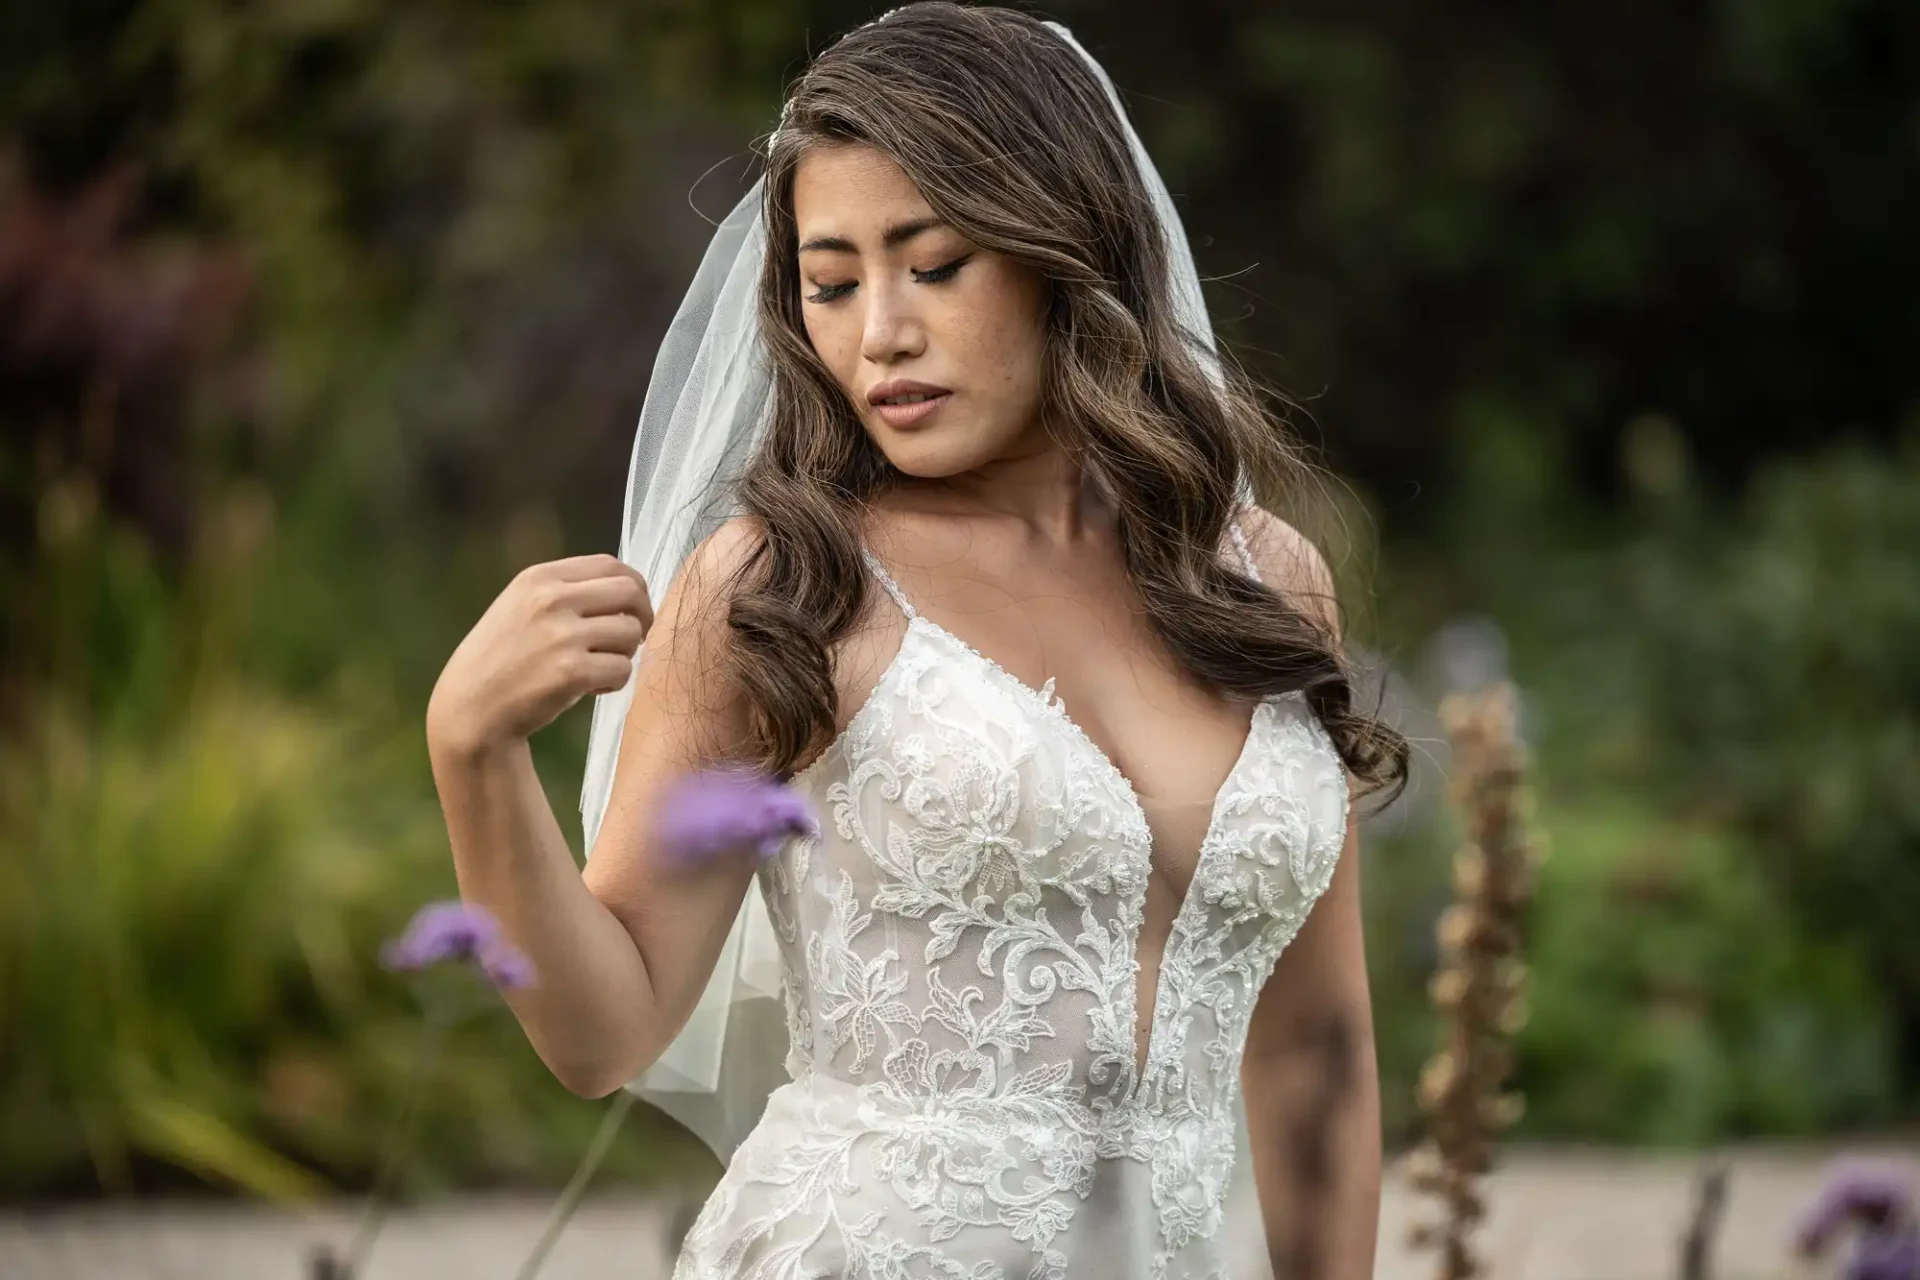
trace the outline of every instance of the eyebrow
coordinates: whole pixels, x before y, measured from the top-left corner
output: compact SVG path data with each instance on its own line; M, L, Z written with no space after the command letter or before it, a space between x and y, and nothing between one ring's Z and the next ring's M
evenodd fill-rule
M943 220L934 215L891 225L882 233L881 242L884 247L890 249L899 247L926 231L946 226ZM856 254L859 250L851 240L840 236L825 236L808 240L798 247L798 252L820 251Z

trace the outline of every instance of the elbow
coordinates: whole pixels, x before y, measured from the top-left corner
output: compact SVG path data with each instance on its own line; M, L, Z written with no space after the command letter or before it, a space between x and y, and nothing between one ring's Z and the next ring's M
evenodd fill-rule
M617 1092L630 1081L626 1078L603 1077L561 1082L575 1096L588 1100L597 1100L606 1098Z
M541 1052L540 1056L555 1080L570 1093L585 1099L598 1099L610 1096L639 1077L644 1068L627 1055L583 1054L578 1056Z
M592 1100L608 1097L635 1079L635 1073L610 1069L604 1064L577 1064L571 1065L548 1063L549 1069L557 1081L569 1092L580 1098Z
M611 1025L608 1019L587 1019L566 1028L564 1033L529 1035L536 1053L556 1081L569 1092L584 1099L602 1099L637 1081L654 1063L665 1046L656 1047L652 1038L631 1025Z

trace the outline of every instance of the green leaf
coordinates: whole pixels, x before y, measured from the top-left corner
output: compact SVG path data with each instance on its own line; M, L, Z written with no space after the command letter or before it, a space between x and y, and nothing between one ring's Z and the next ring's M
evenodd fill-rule
M128 1099L127 1110L134 1143L144 1152L207 1176L224 1180L247 1192L272 1200L290 1202L315 1199L326 1190L325 1184L309 1171L249 1139L218 1118L187 1103L168 1097L151 1096Z

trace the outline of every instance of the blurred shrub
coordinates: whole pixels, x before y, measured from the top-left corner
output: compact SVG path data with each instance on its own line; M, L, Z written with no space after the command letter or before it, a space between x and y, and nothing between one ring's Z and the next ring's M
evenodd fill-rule
M1894 1105L1893 1065L1884 1000L1857 948L1812 940L1766 881L1746 844L1699 825L1665 820L1632 799L1618 798L1542 809L1551 852L1542 868L1529 945L1531 1018L1519 1037L1520 1085L1528 1097L1522 1135L1693 1144L1743 1134L1800 1134L1886 1119Z
M377 946L423 899L449 895L452 875L412 702L395 696L343 646L339 694L296 701L250 677L236 655L272 560L259 498L244 491L209 514L189 574L170 580L135 533L98 520L84 484L50 490L43 518L45 570L29 609L41 662L24 714L0 745L0 1196L201 1181L281 1199L367 1179L404 1084L418 1021L405 987L377 968ZM504 1010L457 1032L426 1120L416 1185L557 1179L574 1163L601 1110L553 1083ZM686 1151L665 1127L640 1120L611 1158L611 1172L631 1177L658 1171L663 1151ZM335 622L335 644L346 646L351 630Z
M1617 514L1601 514L1571 495L1549 432L1529 432L1515 418L1482 425L1467 453L1478 460L1449 538L1437 545L1395 548L1389 601L1439 600L1424 627L1470 610L1497 618L1527 700L1526 721L1554 800L1543 821L1550 840L1625 849L1635 840L1720 849L1687 856L1735 869L1744 888L1795 940L1776 944L1851 954L1871 979L1893 1084L1879 1103L1815 1102L1832 1079L1857 1080L1859 1072L1805 1062L1809 1116L1910 1117L1920 1111L1920 950L1910 945L1911 923L1920 908L1920 638L1920 436L1886 450L1842 442L1818 454L1775 460L1734 496L1702 483L1682 424L1648 414L1629 425L1622 464L1629 497ZM1687 1036L1718 1037L1721 1023L1668 1013L1638 1030L1643 1079L1706 1068L1737 1040L1686 1048ZM1684 1118L1645 1118L1646 1133L1715 1133L1756 1126L1804 1129L1791 1106L1753 1109L1731 1097ZM1592 1104L1551 1109L1529 1120L1531 1134L1618 1136L1633 1126L1630 1112L1608 1122L1598 1095ZM1634 972L1642 924L1629 912L1588 937L1594 973ZM1737 931L1749 917L1731 908L1710 917ZM1570 947L1545 920L1540 946ZM1785 1041L1792 1018L1790 993L1774 1036ZM1868 1018L1869 1009L1840 1001L1836 1016ZM1602 1001L1591 1012L1602 1027L1618 1023ZM1625 1046L1615 1046L1607 1070L1623 1069ZM1625 1080L1600 1091L1620 1102Z
M1777 465L1757 480L1737 517L1715 528L1702 516L1670 511L1629 554L1627 579L1646 680L1644 722L1648 753L1669 794L1736 829L1794 910L1827 936L1854 938L1903 1018L1909 1083L1920 1084L1920 950L1912 939L1920 908L1920 432L1894 452L1842 448L1815 460Z
M6 1055L0 1097L10 1149L4 1165L16 1190L88 1156L107 1185L126 1185L136 1153L270 1196L311 1191L313 1178L276 1154L273 1129L367 1119L351 1064L313 1044L336 1038L367 997L366 957L383 900L403 899L390 850L376 844L349 804L350 745L338 726L260 691L237 686L207 688L163 734L152 737L91 723L59 701L42 706L29 738L11 745L0 767L7 810Z

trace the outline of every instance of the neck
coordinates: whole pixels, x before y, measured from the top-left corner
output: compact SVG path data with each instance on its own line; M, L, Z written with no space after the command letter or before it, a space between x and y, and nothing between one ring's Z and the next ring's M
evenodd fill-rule
M1090 524L1099 521L1106 507L1084 469L1044 431L1036 431L999 457L961 473L947 477L905 480L902 486L956 514L992 515L1018 521L1032 537L1064 544L1080 540Z

